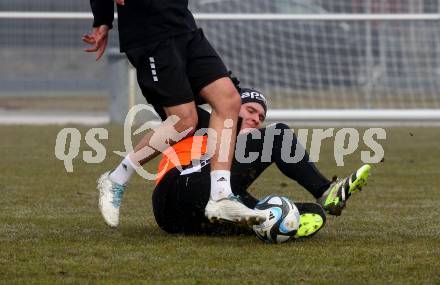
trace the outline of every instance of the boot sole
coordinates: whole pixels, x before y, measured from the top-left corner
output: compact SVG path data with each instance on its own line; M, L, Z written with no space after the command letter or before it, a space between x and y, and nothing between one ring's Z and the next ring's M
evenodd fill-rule
M245 217L239 218L232 220L225 219L216 217L217 216L209 216L208 219L211 223L231 223L236 224L245 225L249 226L258 225L264 222L266 220L259 217Z

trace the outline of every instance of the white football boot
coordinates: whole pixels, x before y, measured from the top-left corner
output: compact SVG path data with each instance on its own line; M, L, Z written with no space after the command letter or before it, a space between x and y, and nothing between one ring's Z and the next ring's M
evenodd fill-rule
M124 192L126 187L125 185L120 185L116 183L111 181L109 177L110 171L108 171L99 178L97 182L97 188L99 192L99 208L104 219L107 224L111 227L117 227L119 223L119 211L122 198Z
M241 202L240 202L238 197L231 194L228 197L220 199L216 201L210 199L207 204L205 208L205 215L211 222L222 221L226 221L236 223L243 223L251 226L263 223L267 217L267 212L259 210L254 210L247 207Z

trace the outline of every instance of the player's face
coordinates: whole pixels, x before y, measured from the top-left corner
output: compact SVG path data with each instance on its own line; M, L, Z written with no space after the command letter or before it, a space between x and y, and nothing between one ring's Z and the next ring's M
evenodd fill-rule
M250 102L248 103L242 104L239 115L243 120L240 132L246 132L246 128L249 132L250 129L256 128L260 128L265 119L265 114L264 109L261 105L261 104L254 102Z

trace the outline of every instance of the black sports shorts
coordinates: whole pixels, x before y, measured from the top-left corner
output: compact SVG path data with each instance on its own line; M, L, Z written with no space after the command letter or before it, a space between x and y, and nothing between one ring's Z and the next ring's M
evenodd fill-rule
M132 65L136 68L138 82L142 92L148 103L154 106L156 111L160 111L164 107L176 106L194 101L198 105L205 103L199 95L201 89L218 79L229 76L227 70L223 62L217 53L205 37L202 30L199 29L192 32L174 36L138 49L131 50L126 52L128 58ZM164 115L163 111L159 113L161 117Z
M180 175L180 171L175 168L166 173L154 190L152 198L153 210L156 221L160 228L169 233L184 233L191 234L203 232L203 225L209 224L204 214L204 211L210 195L210 179L209 172L205 172L194 173L190 175Z

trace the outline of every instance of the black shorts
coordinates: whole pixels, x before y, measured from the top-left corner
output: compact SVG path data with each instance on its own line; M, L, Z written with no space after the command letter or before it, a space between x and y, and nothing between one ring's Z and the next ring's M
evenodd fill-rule
M154 190L152 198L153 210L156 221L160 228L169 233L186 233L191 234L203 232L203 227L209 223L204 214L204 210L209 199L210 193L210 176L206 177L206 172L195 173L190 175L180 175L180 171L174 168L165 175Z
M217 53L205 37L202 29L168 38L145 47L125 52L132 65L136 68L138 83L147 102L154 106L156 110L166 107L176 106L194 101L198 105L205 103L199 95L201 89L218 79L229 76L227 70L223 62Z

